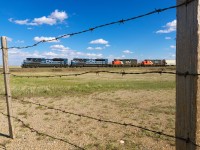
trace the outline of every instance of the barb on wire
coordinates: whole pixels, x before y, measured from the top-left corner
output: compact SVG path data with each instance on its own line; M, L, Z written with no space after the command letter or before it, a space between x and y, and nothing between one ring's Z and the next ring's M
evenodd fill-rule
M82 150L86 150L85 149L81 147L76 145L73 143L72 143L65 139L55 137L51 135L44 133L41 132L31 127L23 121L20 119L16 117L12 116L9 117L11 117L22 124L22 125L28 129L32 132L34 132L39 135L41 136L45 136L51 138L55 140L58 140L64 142L77 148ZM0 112L0 114L4 115L5 116L9 116L7 115L2 112Z
M20 47L15 46L7 48L8 49L14 49L12 48L19 49L24 49L34 47L42 43L54 41L58 40L62 38L69 37L80 34L93 31L97 29L116 24L120 24L133 20L137 20L135 19L141 18L158 13L158 14L160 13L168 10L177 8L182 6L186 6L192 2L197 0L186 0L186 1L180 4L164 8L160 9L156 9L153 11L136 16L130 18L118 20L119 21L115 21L108 23L104 24L89 28L89 29L84 30L76 32L66 34L47 40L42 40L32 45Z
M14 77L29 78L46 78L61 77L74 76L78 76L87 74L94 73L97 75L100 75L100 73L116 74L121 74L122 76L127 75L135 75L150 74L178 74L174 72L172 72L158 71L142 72L125 72L123 69L121 72L105 71L89 71L81 73L70 74L60 75L54 75L46 76L48 75L42 76L24 76L22 75L10 74ZM180 75L185 75L181 73L180 73ZM189 73L188 75L190 75Z
M61 109L48 106L38 103L22 100L17 99L13 99L15 100L26 103L32 104L46 108L46 109L58 111L62 113L73 115L86 118L89 119L101 122L114 124L122 126L126 126L133 127L143 130L156 134L161 135L167 137L173 138L174 139L178 139L186 142L190 142L194 145L198 147L200 147L200 145L199 145L192 141L188 138L179 137L172 135L167 134L160 131L157 131L150 129L137 125L136 125L129 123L125 123L125 122L123 123L115 121L109 120L105 120L100 118L96 118L91 116L83 115L85 114L80 114L72 112L66 111Z

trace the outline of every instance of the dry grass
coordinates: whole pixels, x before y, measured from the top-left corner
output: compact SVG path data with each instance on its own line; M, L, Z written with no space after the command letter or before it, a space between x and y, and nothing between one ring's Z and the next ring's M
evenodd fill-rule
M174 135L175 104L175 76L171 75L161 75L156 74L146 75L126 75L124 78L119 75L107 74L100 74L100 77L93 74L88 74L83 76L62 78L44 79L28 79L12 78L11 82L13 94L16 98L38 103L52 107L75 113L113 121L131 123L135 125L157 131L163 132L167 134ZM89 150L135 150L139 149L144 150L159 150L161 149L166 150L175 149L174 144L174 139L169 138L164 136L160 136L150 132L133 127L123 126L97 121L83 117L62 113L58 111L45 109L44 107L28 103L13 100L13 109L14 115L21 119L27 124L37 130L46 133L55 137L65 139L74 144ZM73 146L61 141L39 135L29 130L15 120L16 139L10 140L0 135L0 143L6 145L7 150L30 149L35 149L40 150L46 149L50 150L59 149L61 150L66 149L78 149ZM46 69L45 71L37 70L33 73L42 75L51 74L57 74L81 72L80 67L73 70L60 70L61 72ZM7 120L4 116L0 115L1 123L0 130L2 134L7 134ZM16 74L34 74L25 70L16 69ZM145 68L134 68L137 70L126 68L126 71L141 71L148 70ZM5 112L5 104L1 96L0 109ZM43 89L47 91L45 94L39 91ZM114 70L120 70L120 68L114 68ZM147 68L150 69L156 68Z

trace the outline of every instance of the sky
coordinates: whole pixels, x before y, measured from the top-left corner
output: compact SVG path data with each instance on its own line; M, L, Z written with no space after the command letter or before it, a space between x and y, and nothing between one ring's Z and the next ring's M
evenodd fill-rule
M0 10L0 36L7 36L8 47L23 46L31 45L41 40L51 39L63 35L84 30L103 24L140 15L152 11L156 9L168 7L176 4L175 0L92 0L12 0L1 1ZM74 58L108 58L110 63L114 59L136 59L140 60L149 59L175 59L176 49L176 10L173 9L134 20L105 27L81 34L66 37L61 39L46 43L39 44L38 46L26 49L8 49L9 65L16 66L20 66L25 58L29 57L40 58L68 58L70 60ZM2 55L0 58L0 65L2 65Z

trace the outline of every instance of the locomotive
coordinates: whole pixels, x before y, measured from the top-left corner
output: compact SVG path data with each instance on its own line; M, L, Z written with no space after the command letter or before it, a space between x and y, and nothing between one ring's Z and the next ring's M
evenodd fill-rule
M69 66L74 67L107 67L108 65L108 59L88 59L74 58L75 59L71 60L71 65Z
M137 59L114 59L114 61L112 61L112 66L115 67L134 67L138 66L138 64Z
M165 66L166 64L166 60L165 59L161 60L155 59L157 60L145 60L141 62L141 66Z
M39 58L27 58L23 61L22 66L22 68L28 68L47 67L139 67L158 66L175 66L175 60L167 60L163 59L163 60L158 59L152 60L147 59L139 63L137 59L114 59L111 64L108 63L108 59L97 59L79 58L75 58L72 60L71 61L69 66L68 61L68 59L66 58L55 58L51 59Z
M68 67L68 59L64 58L55 58L51 59L39 58L27 58L23 61L22 66L22 68L30 68L45 67Z

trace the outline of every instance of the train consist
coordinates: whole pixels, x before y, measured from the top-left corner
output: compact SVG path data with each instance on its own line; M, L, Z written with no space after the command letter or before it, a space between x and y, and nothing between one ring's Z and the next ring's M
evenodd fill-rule
M150 60L148 59L141 62L137 62L139 61L136 59L115 59L111 62L113 63L108 63L108 59L96 59L78 58L74 58L68 65L68 59L66 58L55 58L51 59L39 58L27 58L23 61L22 66L22 68L28 68L47 67L138 67L145 66L143 67L150 66L174 66L176 65L175 60L164 60L166 59L160 60L158 59L154 60Z

